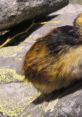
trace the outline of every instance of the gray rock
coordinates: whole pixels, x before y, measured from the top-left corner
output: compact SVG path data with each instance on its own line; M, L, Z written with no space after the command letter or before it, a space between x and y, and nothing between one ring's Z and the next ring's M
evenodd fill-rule
M26 20L27 20L37 17L41 17L46 15L61 8L66 5L67 5L68 1L69 0L0 0L0 30L6 29L16 25Z
M59 115L56 117L82 117L82 88L79 88L78 90L71 93L72 94L67 95L59 100L58 105L57 103L58 107L57 105L56 108L54 112L54 114L55 114ZM77 87L81 87L82 85L82 83L78 82L79 86ZM72 86L71 90L73 88Z
M64 10L62 9L57 17L53 18L52 20L47 22L48 23L30 33L30 35L22 42L18 45L7 47L0 49L0 109L1 117L81 117L82 115L82 90L81 85L82 87L82 82L77 82L71 86L65 89L55 92L52 94L48 95L45 97L41 96L41 95L30 83L26 82L23 75L21 75L22 73L22 65L24 57L25 54L36 41L37 39L45 36L55 28L58 27L68 25L73 25L73 22L75 18L82 10L81 11L82 6L79 5L78 10L76 4L76 10L74 7L74 10L72 6L70 3ZM69 8L70 9L72 8L73 14L69 12ZM69 7L68 11L67 11L68 6ZM50 14L50 16L53 15L53 14ZM53 13L55 14L54 15L58 13ZM54 22L57 21L56 23Z

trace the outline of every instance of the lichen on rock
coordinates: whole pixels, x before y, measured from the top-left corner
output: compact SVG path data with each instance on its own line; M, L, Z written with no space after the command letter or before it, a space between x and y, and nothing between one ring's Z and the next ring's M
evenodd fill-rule
M3 68L1 69L0 67L0 83L7 83L20 81L24 81L24 76L22 76L16 73L17 72L13 69Z

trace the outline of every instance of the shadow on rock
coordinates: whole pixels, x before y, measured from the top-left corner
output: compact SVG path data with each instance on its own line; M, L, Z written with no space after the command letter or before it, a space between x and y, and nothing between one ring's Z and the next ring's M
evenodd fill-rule
M46 101L49 102L53 100L62 98L75 92L82 89L82 81L80 80L78 81L77 81L68 87L66 88L62 88L61 90L55 91L49 94L45 95L41 95L32 102L32 103L36 105L39 104L40 104Z
M46 22L50 20L55 17L57 17L57 15L52 15L54 16L47 16L43 18L37 18L36 20L36 18L33 20L25 21L22 23L8 30L10 31L4 34L5 35L0 35L0 40L1 38L0 44L2 44L9 38L14 38L6 45L9 46L15 46L19 44L23 41L26 39L24 38L26 38L33 32L37 30L43 26L44 25L40 23L42 22Z

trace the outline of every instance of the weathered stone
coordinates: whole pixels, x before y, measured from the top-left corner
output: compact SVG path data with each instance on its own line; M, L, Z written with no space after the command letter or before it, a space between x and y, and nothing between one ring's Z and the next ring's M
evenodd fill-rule
M55 107L54 105L54 110L50 112L47 112L45 115L45 117L54 117L55 114L57 117L81 117L82 115L82 82L80 81L79 81L77 82L71 86L65 89L61 90L62 93L59 94L59 101Z
M34 99L35 98L39 95L38 94L35 89L33 89L31 85L27 85L26 83L10 83L8 84L0 84L0 112L2 112L2 115L9 117L20 117L19 114L20 116L22 112L23 113L24 110Z
M71 5L69 5L63 10L65 11L62 11L63 9L59 13L63 15L60 15L47 22L47 24L46 24L32 32L30 34L25 40L18 45L16 46L17 45L10 47L5 47L1 49L0 50L0 109L1 117L45 117L81 117L82 113L82 90L81 88L82 84L81 82L77 82L70 87L67 88L53 93L53 94L48 95L45 97L40 96L40 93L36 91L36 89L29 83L25 81L24 76L20 75L22 74L22 65L25 53L29 50L31 46L35 43L38 38L43 37L46 35L55 28L58 27L68 25L73 25L73 22L75 18L81 11L82 6L79 5L78 9L72 9L73 13L73 14L68 12L70 11L64 10L67 9L69 6L71 9ZM56 14L58 13L54 13L54 15Z
M66 5L67 5L68 1L69 0L0 0L0 30L2 30L8 28L9 28L26 20L27 20L37 17L41 17L46 15L61 8Z

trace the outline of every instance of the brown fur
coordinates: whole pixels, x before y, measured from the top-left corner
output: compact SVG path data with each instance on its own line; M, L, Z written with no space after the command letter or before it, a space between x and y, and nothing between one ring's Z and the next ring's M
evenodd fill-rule
M77 79L81 79L82 75L82 41L80 35L77 35L75 28L75 26L73 27L69 27L69 30L62 30L63 28L56 29L54 30L49 34L45 37L41 39L38 40L27 53L25 57L23 68L26 78L31 82L32 82L35 87L39 90L44 93L51 93L52 91L60 89L67 86L73 82Z

